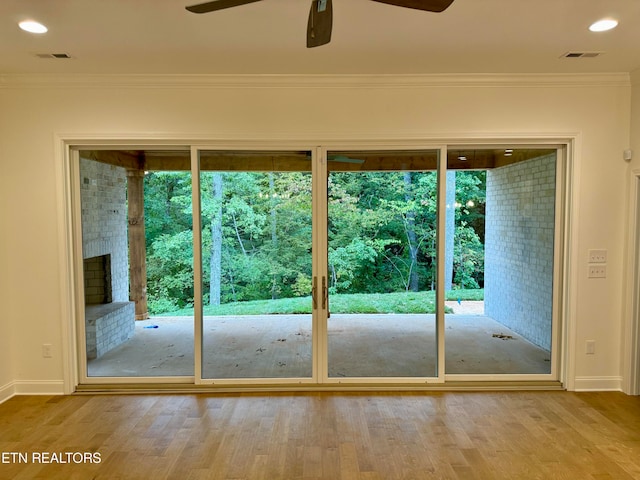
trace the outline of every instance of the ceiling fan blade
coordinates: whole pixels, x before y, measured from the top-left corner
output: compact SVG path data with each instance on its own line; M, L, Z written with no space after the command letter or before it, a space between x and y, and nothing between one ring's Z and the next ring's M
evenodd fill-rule
M371 0L381 3L402 7L433 12L441 12L448 8L452 4L454 0Z
M332 27L332 0L313 0L310 11L307 29L307 48L317 47L329 43L331 39Z
M262 0L214 0L208 2L185 7L189 12L201 14L224 9L244 5Z

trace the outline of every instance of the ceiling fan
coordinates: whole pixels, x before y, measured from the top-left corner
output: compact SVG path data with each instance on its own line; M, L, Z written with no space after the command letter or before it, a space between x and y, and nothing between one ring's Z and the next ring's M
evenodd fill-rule
M307 27L307 47L310 48L320 46L329 43L331 39L333 11L332 8L332 0L312 0ZM425 11L436 12L441 12L448 8L454 0L371 0L381 3L402 7ZM187 10L193 13L201 14L256 2L262 0L214 0L212 1L185 7Z

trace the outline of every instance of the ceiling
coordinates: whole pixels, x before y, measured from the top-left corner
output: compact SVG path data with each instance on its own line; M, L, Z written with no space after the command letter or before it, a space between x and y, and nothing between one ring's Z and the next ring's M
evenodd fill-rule
M391 6L367 0L333 0L334 20L332 42L328 45L311 49L305 47L306 22L312 0L265 0L226 10L199 15L187 12L184 7L200 1L196 0L1 0L0 5L0 74L54 73L65 74L443 74L464 73L593 73L630 72L640 67L640 0L457 0L443 13L431 13ZM587 26L603 17L615 17L619 22L618 28L610 32L590 33ZM19 29L16 23L25 19L34 19L48 26L49 32L42 35L29 34ZM566 52L603 52L595 58L563 58ZM39 54L68 54L71 58L39 58Z

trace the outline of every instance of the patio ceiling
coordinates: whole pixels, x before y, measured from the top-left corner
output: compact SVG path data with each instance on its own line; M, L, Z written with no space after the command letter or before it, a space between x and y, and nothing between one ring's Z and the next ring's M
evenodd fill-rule
M310 152L299 151L208 151L201 154L200 165L201 170L230 171L311 171ZM329 170L334 171L401 171L405 170L424 171L437 170L437 150L420 151L331 151L329 157ZM125 151L121 150L82 150L82 157L104 163L135 170L156 171L191 171L190 151L158 150ZM480 170L497 168L553 153L555 149L507 149L503 148L463 149L450 149L447 155L448 168L456 170Z

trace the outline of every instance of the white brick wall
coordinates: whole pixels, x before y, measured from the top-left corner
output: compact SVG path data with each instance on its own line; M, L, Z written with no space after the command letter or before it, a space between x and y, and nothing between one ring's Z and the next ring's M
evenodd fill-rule
M129 285L126 192L126 169L80 158L80 172L83 240L83 259L109 254L111 255L112 298L113 302L123 302L129 300Z
M515 331L542 348L550 350L553 294L553 264L555 213L555 155L550 155L487 171L487 182L485 260L485 314Z
M135 308L133 302L122 302L103 305L96 305L86 308L86 343L87 359L93 359L98 358L119 345L133 337L135 330Z
M106 255L110 255L111 303L85 307L86 350L88 359L99 357L132 337L135 331L135 320L134 303L129 301L128 239L127 233L128 217L126 195L126 169L80 158L81 201L83 242L83 259ZM85 285L90 287L91 279L85 279ZM88 300L97 298L89 295Z

